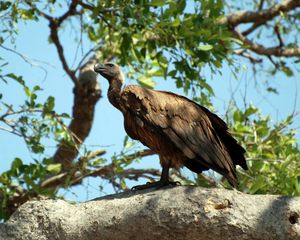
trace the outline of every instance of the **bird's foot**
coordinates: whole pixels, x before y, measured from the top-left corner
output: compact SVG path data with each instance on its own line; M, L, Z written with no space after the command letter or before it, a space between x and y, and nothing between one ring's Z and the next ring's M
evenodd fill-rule
M135 191L136 190L142 190L152 188L159 189L166 186L176 186L181 185L180 182L166 181L156 181L158 182L153 182L149 183L149 182L145 184L141 185L138 185L131 188L131 190Z

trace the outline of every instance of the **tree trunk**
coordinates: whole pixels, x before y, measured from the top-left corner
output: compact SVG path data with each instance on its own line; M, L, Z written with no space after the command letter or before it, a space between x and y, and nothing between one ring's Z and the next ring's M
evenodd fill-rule
M199 187L183 186L178 186L154 191L129 191L124 193L108 196L84 203L72 204L62 200L47 200L27 202L18 209L7 222L0 225L0 239L36 239L40 240L47 239L79 239L83 240L94 239L146 239L190 239L204 240L225 239L277 240L300 239L300 226L299 222L300 208L300 198L271 195L250 195L235 191L220 189L204 189Z
M96 59L92 58L81 68L78 81L73 90L74 96L74 103L73 108L72 119L68 129L73 137L74 143L71 144L67 142L63 141L61 143L53 157L55 163L61 163L63 173L64 172L68 172L71 168L73 160L75 159L79 152L80 145L81 145L89 134L91 130L93 122L96 104L101 96L101 91L99 83L97 81L97 75L93 70L96 63Z

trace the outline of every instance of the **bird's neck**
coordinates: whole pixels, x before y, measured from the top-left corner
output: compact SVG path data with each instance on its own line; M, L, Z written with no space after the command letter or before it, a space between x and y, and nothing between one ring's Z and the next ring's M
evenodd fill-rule
M121 80L117 79L115 79L110 82L110 83L108 91L108 98L111 104L118 109L121 110L121 104L120 106L121 100L120 102L122 85L123 84Z

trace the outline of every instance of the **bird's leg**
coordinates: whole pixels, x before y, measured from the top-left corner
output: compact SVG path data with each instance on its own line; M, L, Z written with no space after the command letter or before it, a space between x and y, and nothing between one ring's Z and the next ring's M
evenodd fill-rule
M166 186L173 185L171 186L178 185L178 182L173 182L169 180L169 165L163 165L162 168L162 172L161 177L159 181L155 182L148 183L143 185L139 185L132 187L132 190L142 190L150 188L154 188L158 189L163 187Z

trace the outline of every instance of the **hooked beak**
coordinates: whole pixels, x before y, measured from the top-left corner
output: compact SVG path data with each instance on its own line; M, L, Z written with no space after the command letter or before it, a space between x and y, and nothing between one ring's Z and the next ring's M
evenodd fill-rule
M105 68L106 67L102 64L97 63L97 64L94 65L94 71L98 73L104 72L103 71Z

